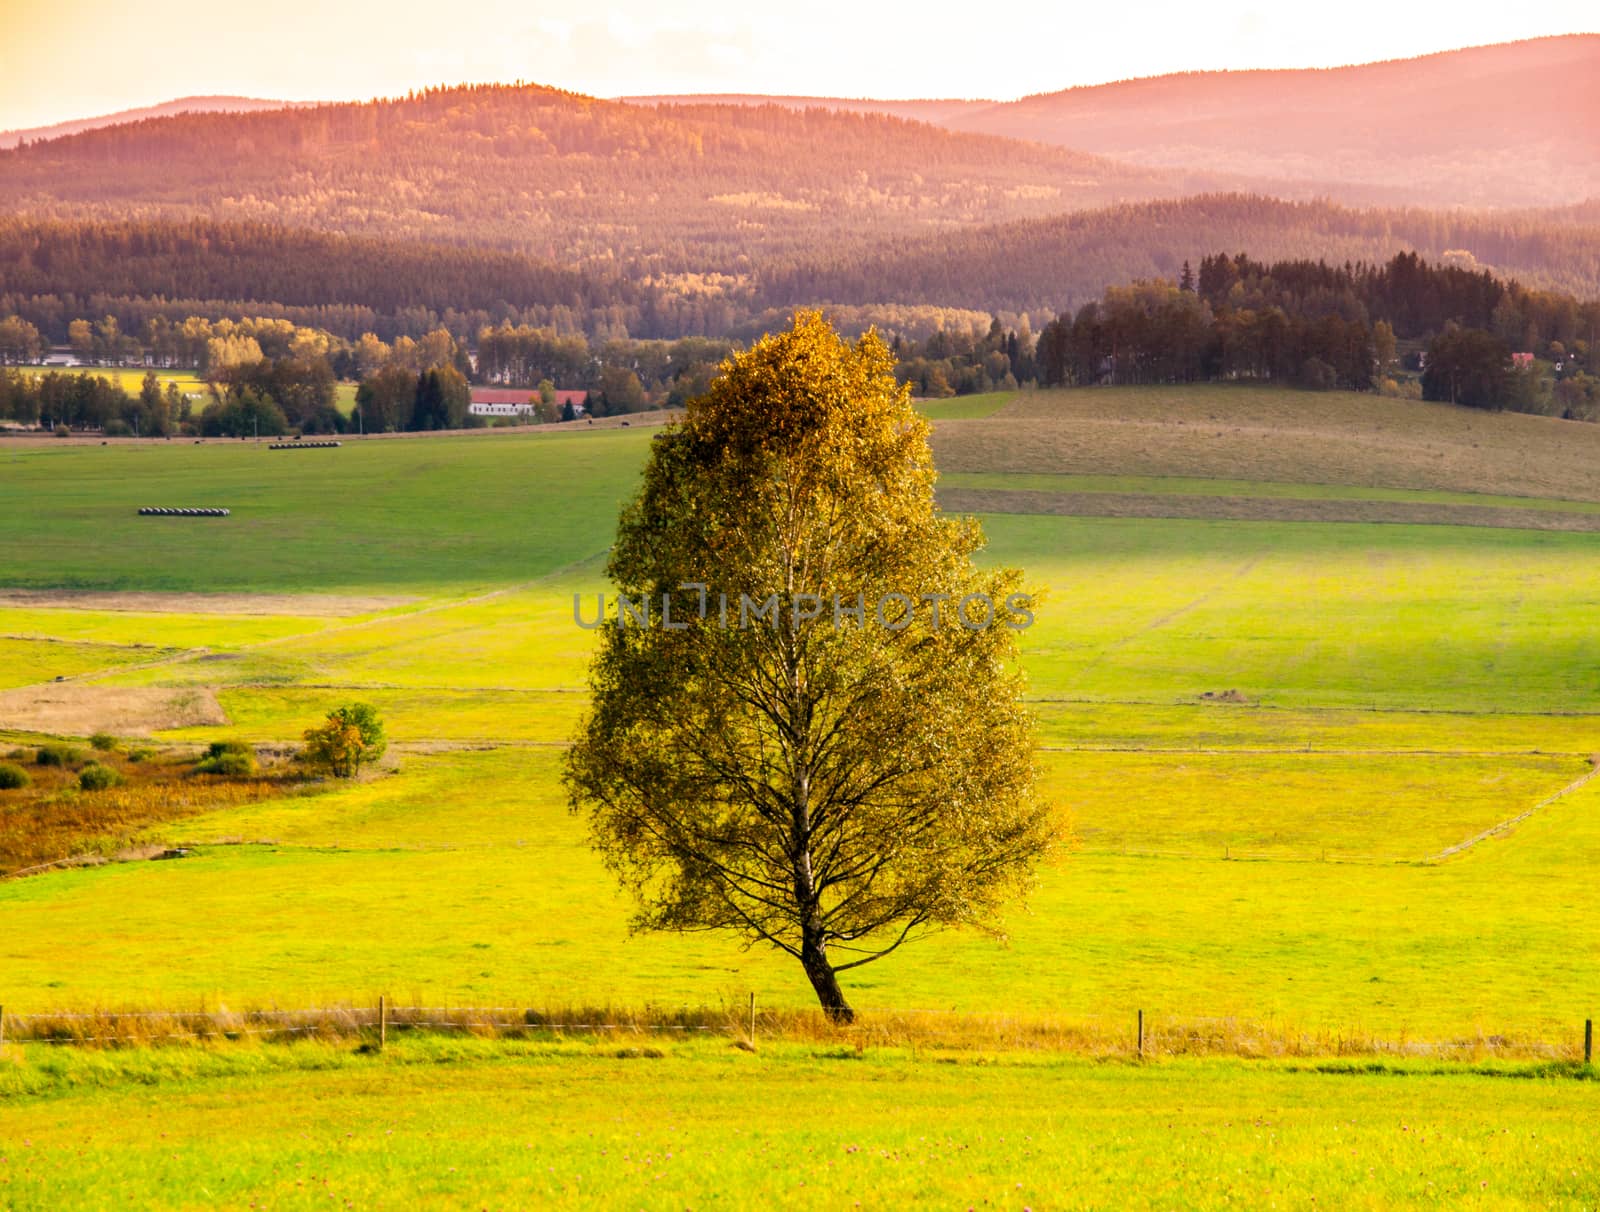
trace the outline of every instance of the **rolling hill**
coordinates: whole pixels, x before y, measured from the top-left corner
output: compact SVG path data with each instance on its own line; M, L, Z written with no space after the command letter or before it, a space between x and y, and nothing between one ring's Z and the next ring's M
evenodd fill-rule
M1494 272L1536 287L1565 290L1585 299L1600 294L1600 225L1585 207L1560 211L1489 214L1408 209L1355 209L1324 202L1294 202L1253 195L1202 195L980 227L933 237L909 236L885 240L866 252L822 250L769 269L761 281L761 300L774 309L817 300L840 304L907 303L998 311L1062 311L1096 298L1109 285L1157 277L1176 280L1186 259L1196 266L1204 254L1246 251L1269 260L1305 257L1333 262L1386 260L1398 251L1417 251L1427 258Z
M13 148L24 142L30 143L51 140L86 131L186 113L247 112L303 107L313 103L284 101L236 96L192 96L152 105L38 127L0 131L0 149Z
M42 218L178 219L196 217L260 221L343 233L490 245L569 264L651 259L671 269L737 271L748 256L790 252L827 241L906 231L931 232L1192 190L1202 179L1126 166L1095 156L985 135L959 133L886 115L727 105L650 109L531 86L486 86L434 90L400 99L253 113L190 113L101 129L0 152L0 211Z
M901 113L953 129L1072 147L1159 169L1200 168L1260 190L1269 183L1297 197L1312 192L1356 203L1379 202L1451 206L1528 206L1573 203L1600 193L1600 138L1592 120L1600 108L1600 35L1584 34L1481 47L1337 69L1185 73L1077 88L1007 102L834 100L819 98L721 98L717 100Z

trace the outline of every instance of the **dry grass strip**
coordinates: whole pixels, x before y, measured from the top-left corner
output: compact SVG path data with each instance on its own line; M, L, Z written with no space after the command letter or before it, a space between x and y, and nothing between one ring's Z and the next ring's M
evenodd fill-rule
M1536 1033L1479 1032L1438 1041L1377 1034L1359 1029L1303 1029L1292 1024L1232 1017L1146 1015L1141 1049L1135 1014L1118 1017L931 1010L863 1010L852 1024L834 1024L816 1009L759 1009L752 1040L747 1005L735 1002L720 1007L516 1006L389 1006L385 1020L390 1041L417 1033L490 1039L586 1041L633 1055L660 1055L656 1046L677 1039L718 1036L746 1049L774 1041L830 1047L858 1054L880 1047L937 1053L1067 1053L1109 1058L1218 1055L1269 1058L1424 1058L1461 1062L1500 1057L1575 1062L1582 1052L1577 1040L1549 1040ZM9 1044L105 1048L202 1044L223 1040L288 1041L298 1039L376 1042L379 1014L375 1004L303 1009L91 1010L6 1016L5 1038Z
M0 691L0 726L8 730L67 736L84 736L101 731L124 737L147 736L162 730L209 725L227 725L230 721L210 687L109 687L74 681L42 684Z

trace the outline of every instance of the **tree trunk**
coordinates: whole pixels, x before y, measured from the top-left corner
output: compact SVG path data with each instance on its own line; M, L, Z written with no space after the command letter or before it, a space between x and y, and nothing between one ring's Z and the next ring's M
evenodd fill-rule
M854 1021L855 1013L846 1001L833 968L827 957L826 947L820 938L806 937L802 943L802 964L825 1012L834 1023L847 1024Z

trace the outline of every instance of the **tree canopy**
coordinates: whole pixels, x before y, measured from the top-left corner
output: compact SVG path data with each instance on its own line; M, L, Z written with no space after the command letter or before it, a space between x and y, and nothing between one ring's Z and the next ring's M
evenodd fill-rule
M591 670L592 705L568 758L566 779L575 810L587 811L593 843L637 901L636 927L672 930L729 929L795 956L830 1016L852 1016L836 974L888 955L907 941L940 927L972 926L999 934L999 910L1028 889L1036 865L1059 838L1055 815L1034 794L1032 724L1015 664L1017 631L1032 618L1017 570L979 570L971 558L984 542L976 520L944 518L936 507L928 428L892 375L893 356L874 333L848 343L816 313L797 314L792 327L727 360L709 390L655 440L638 497L624 510L608 573L630 605L604 626Z

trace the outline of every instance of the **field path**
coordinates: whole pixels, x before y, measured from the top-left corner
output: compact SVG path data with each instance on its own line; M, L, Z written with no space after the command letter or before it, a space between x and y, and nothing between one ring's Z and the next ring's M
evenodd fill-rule
M1194 598L1178 606L1106 645L1084 668L1091 669L1103 663L1108 656L1154 631L1166 626L1205 604L1250 574L1261 561L1262 556L1253 556L1221 580Z
M230 653L254 651L316 638L320 638L475 605L511 594L521 592L579 569L606 553L602 550L534 578L463 597L435 599L415 606L343 623L337 623L314 631L300 632L233 646L223 650ZM170 657L147 662L94 670L60 679L64 681L93 682L127 672L174 666L192 662L218 651L207 646L182 651Z
M1591 758L1592 768L1569 784L1515 816L1496 824L1476 835L1429 856L1424 861L1431 864L1440 863L1466 852L1481 843L1508 831L1546 807L1580 789L1600 775L1600 761Z

